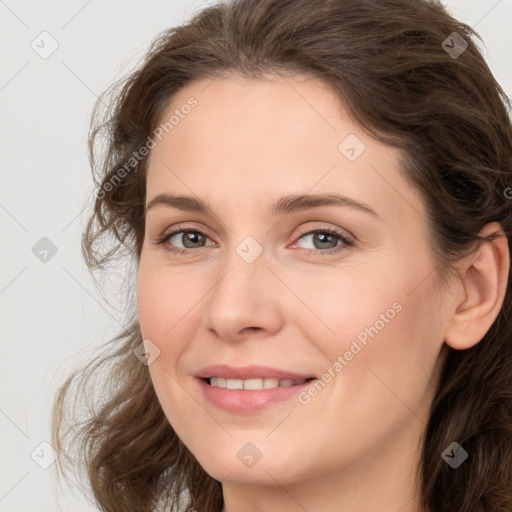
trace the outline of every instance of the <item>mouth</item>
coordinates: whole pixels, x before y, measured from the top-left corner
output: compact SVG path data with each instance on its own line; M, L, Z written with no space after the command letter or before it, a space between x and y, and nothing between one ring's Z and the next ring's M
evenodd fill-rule
M318 378L308 373L302 374L287 370L256 365L241 367L221 364L204 367L195 374L201 392L210 404L232 414L255 414L280 402L291 400L299 393L308 387L311 381L315 381Z
M236 414L247 414L256 413L272 405L291 399L310 385L311 381L318 379L310 373L299 373L285 369L273 368L268 366L252 365L242 367L224 364L216 364L201 368L195 375L200 389L204 396L211 404L228 412Z
M314 380L314 377L299 379L293 379L285 378L281 379L273 377L242 379L232 379L220 377L211 377L202 379L210 386L231 390L255 390L272 389L280 387L290 387L300 385L310 381Z

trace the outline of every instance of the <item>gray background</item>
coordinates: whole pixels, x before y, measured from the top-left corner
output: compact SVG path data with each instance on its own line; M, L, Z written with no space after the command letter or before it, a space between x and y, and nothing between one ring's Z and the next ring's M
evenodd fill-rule
M57 487L51 449L46 443L50 440L50 412L55 391L72 368L92 355L102 343L119 331L122 316L115 297L106 305L81 258L80 235L84 226L92 185L87 155L87 135L91 110L98 95L109 85L135 66L156 34L164 29L182 22L198 9L207 5L205 0L56 1L0 0L0 92L1 168L2 186L0 190L1 252L0 297L1 308L0 493L0 512L72 510L76 512L95 510L73 487ZM512 0L450 0L445 3L456 17L476 28L486 44L482 49L495 76L510 96L512 92L511 45ZM48 248L42 237L47 237L57 250L56 254L40 252ZM53 44L58 44L56 51L45 59L39 55L51 50ZM52 36L39 36L46 31Z

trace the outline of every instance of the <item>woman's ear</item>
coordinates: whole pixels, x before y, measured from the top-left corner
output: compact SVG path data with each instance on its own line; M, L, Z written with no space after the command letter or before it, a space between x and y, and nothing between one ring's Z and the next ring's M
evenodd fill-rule
M460 277L463 290L461 294L462 298L455 306L453 315L449 322L445 335L445 343L455 350L462 350L470 348L478 343L485 335L499 314L504 300L509 272L510 257L507 239L499 223L493 222L485 226L480 233L482 237L497 233L500 236L492 241L482 242L476 253L468 256L467 260L460 269Z

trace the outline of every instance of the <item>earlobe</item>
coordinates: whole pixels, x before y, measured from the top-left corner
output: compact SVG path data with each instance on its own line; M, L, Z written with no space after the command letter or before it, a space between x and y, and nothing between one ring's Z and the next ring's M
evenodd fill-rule
M485 225L479 236L486 237L495 233L500 236L491 241L482 242L476 253L469 256L467 261L461 269L461 279L465 297L456 304L445 335L445 343L455 350L462 350L470 348L478 343L485 335L492 325L501 310L507 286L510 262L510 257L507 239L500 225L496 222Z

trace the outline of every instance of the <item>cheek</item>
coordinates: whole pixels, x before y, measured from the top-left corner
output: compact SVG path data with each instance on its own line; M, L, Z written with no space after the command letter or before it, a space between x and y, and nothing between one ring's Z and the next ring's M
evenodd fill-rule
M179 434L182 441L187 445L192 442L189 438L190 422L204 424L203 412L184 390L182 376L179 370L182 355L186 352L199 321L197 304L206 291L199 290L189 275L182 275L164 266L146 264L141 261L139 268L137 286L137 304L140 329L143 339L149 339L157 347L159 355L148 368L155 391L161 406L169 422Z
M351 340L359 336L364 340L366 328L378 323L378 327L382 327L381 314L393 319L397 314L392 304L399 302L403 295L402 291L403 285L400 281L379 283L380 276L367 269L343 268L337 272L329 271L324 274L316 272L314 278L300 279L291 275L285 277L293 286L294 293L300 300L290 297L289 305L285 305L285 310L290 316L293 309L300 313L293 318L304 331L304 335L313 343L326 344L323 348L335 355L349 349Z
M316 338L317 343L330 360L323 371L329 371L337 377L325 376L333 384L327 384L340 398L339 403L371 422L374 417L388 418L391 423L394 418L409 414L407 407L426 418L426 406L434 391L436 366L443 341L443 319L437 302L435 284L430 276L418 286L419 274L427 275L431 267L426 263L419 268L410 264L394 262L385 272L381 263L378 272L361 272L345 273L339 283L320 280L315 292L304 287L301 292L316 313L331 330L331 336L325 334ZM401 273L391 271L400 267Z
M137 303L139 323L143 337L157 340L163 340L173 338L173 352L182 336L176 336L176 332L191 326L197 315L197 306L206 291L200 288L200 281L184 273L178 273L161 265L155 266L146 265L139 267L137 286ZM160 346L160 350L165 350L165 346Z
M428 417L429 406L435 392L436 384L434 377L440 349L442 345L442 321L435 321L432 313L436 306L432 300L433 290L427 285L408 295L409 288L404 283L387 293L362 301L358 299L351 302L344 316L348 336L340 335L337 354L331 349L330 353L332 361L340 354L346 362L335 385L344 408L353 411L360 421L372 423L378 417L384 429L416 417L425 422ZM344 326L339 324L340 332Z

